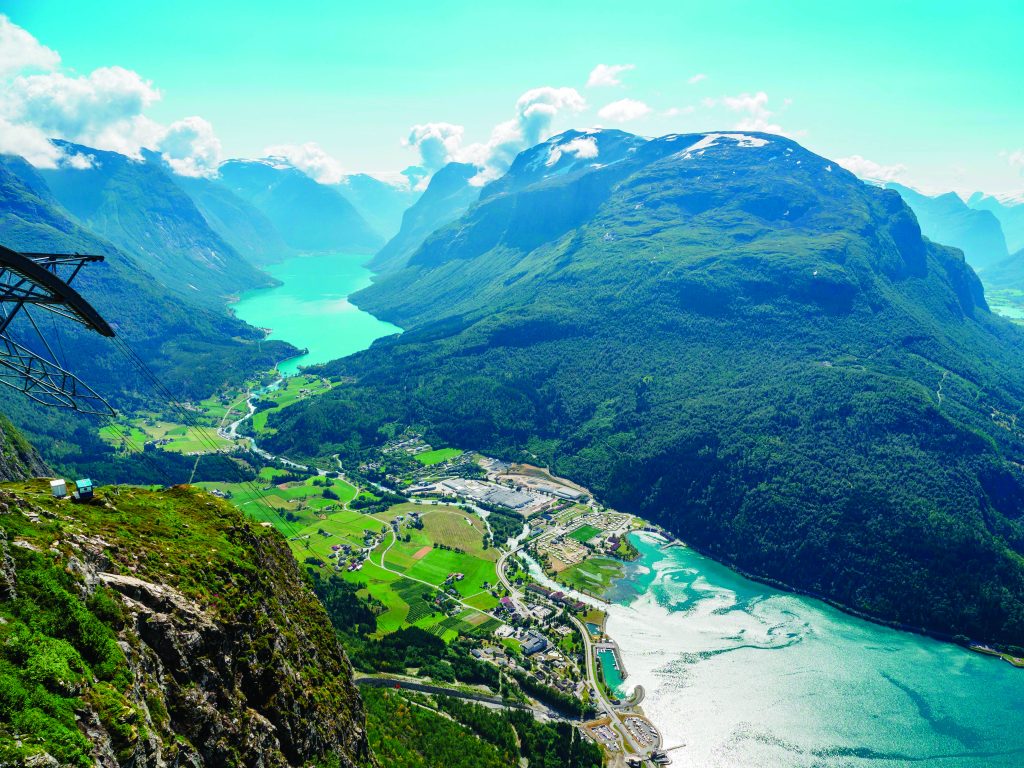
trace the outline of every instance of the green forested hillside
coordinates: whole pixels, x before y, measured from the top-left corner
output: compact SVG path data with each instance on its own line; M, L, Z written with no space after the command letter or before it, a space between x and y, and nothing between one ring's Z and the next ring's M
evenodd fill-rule
M0 243L17 250L104 254L104 263L90 265L77 276L73 285L107 318L121 339L125 340L177 397L200 399L226 383L239 383L254 372L266 370L295 351L291 345L277 341L264 341L262 332L228 315L224 309L194 304L154 281L133 257L73 222L54 199L42 178L20 160L6 157L0 164ZM174 478L186 478L188 458L156 452L144 462L137 456L119 456L96 435L97 421L77 414L38 406L6 386L0 393L0 410L14 421L54 467L98 472L99 478L116 476L125 482L153 482L161 479L149 465L160 462ZM73 323L42 318L64 364L121 409L153 403L153 387L114 343ZM22 321L15 321L10 332L27 344L36 337ZM18 176L9 170L10 165L17 167ZM110 474L115 462L119 470Z
M156 155L150 152L143 161L137 161L120 154L65 143L69 151L93 156L93 166L87 169L63 168L38 171L58 202L92 233L112 243L133 258L137 266L167 289L186 296L190 303L204 303L220 309L227 298L248 289L272 284L271 279L250 264L209 225L188 195L181 189Z
M187 177L176 175L172 178L189 196L213 230L234 247L241 255L254 264L266 264L281 260L295 254L294 250L286 244L269 219L254 206L214 179Z
M384 439L380 428L395 422L425 426L432 440L545 463L594 489L608 503L659 521L721 560L881 618L936 631L1024 645L1024 442L1016 418L1024 392L1024 334L987 310L980 282L958 252L927 241L898 193L866 186L840 167L778 136L701 134L653 139L611 163L558 173L536 173L527 183L503 182L507 191L488 194L466 216L428 239L403 268L356 296L359 305L409 330L327 368L356 382L271 417L271 448L297 455L352 454ZM520 155L519 169L544 168L566 138L559 136Z
M73 284L152 367L171 389L182 396L204 396L226 381L240 381L253 370L263 370L294 351L290 345L278 341L262 342L264 333L228 315L221 304L215 308L189 302L151 279L132 254L126 253L74 222L53 200L47 198L45 182L37 176L32 188L0 162L0 228L3 244L17 250L104 254L106 262L83 269ZM67 322L59 325L69 363L84 378L116 399L120 395L129 396L142 385L131 366L107 340Z

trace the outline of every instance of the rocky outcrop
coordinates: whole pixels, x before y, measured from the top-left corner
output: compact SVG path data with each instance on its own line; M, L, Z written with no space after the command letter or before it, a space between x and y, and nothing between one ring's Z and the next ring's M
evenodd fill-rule
M264 768L317 765L345 768L373 765L364 729L364 716L350 665L338 644L324 610L306 584L287 545L276 532L251 525L227 505L188 488L152 493L131 489L102 491L93 505L51 500L37 481L35 494L0 489L8 513L0 515L0 530L7 529L6 538L0 540L0 617L9 612L13 623L20 618L12 601L23 574L45 562L68 576L82 604L89 606L112 628L123 662L121 695L114 716L89 684L75 689L78 729L89 739L93 764L106 767L233 766ZM4 728L0 725L0 767L4 764Z

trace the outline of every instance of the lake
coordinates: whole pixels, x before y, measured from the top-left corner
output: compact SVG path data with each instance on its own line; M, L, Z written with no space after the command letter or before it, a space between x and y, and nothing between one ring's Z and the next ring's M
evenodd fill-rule
M606 632L618 642L627 676L625 690L642 683L647 693L642 708L664 733L666 746L687 745L670 753L675 763L696 768L731 767L885 768L912 765L940 768L999 768L1024 765L1024 671L959 647L856 619L815 600L779 591L740 576L724 566L681 546L663 550L657 537L632 534L641 556L613 586Z
M401 332L399 328L359 309L348 301L349 295L371 284L372 273L363 266L366 255L329 254L293 257L265 268L267 272L280 281L281 285L246 292L232 307L238 317L254 326L272 329L268 338L287 341L308 353L282 362L278 367L282 375L293 375L303 366L327 362L367 348L377 338Z

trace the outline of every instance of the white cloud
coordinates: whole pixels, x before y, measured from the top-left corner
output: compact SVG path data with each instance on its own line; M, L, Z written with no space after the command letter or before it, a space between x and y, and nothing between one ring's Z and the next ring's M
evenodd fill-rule
M190 175L210 175L220 158L220 144L208 122L199 117L189 117L165 126L148 117L144 112L161 99L160 90L138 73L118 66L100 67L85 75L61 71L59 54L42 45L29 33L0 14L0 152L20 154L33 164L42 167L88 167L89 157L80 153L69 156L64 150L51 144L49 139L57 138L138 158L143 148L158 149L175 172Z
M600 87L617 86L621 84L620 75L635 68L633 64L619 65L614 65L598 64L591 72L588 78L587 87Z
M760 91L755 94L743 93L736 96L723 96L720 103L728 109L743 115L732 127L737 130L766 132L782 135L788 135L781 126L770 120L774 113L768 109L768 96L764 91ZM712 99L705 99L705 106L714 106L716 102Z
M299 169L318 182L324 184L337 184L343 180L345 173L340 162L324 150L315 142L307 142L302 144L286 144L269 146L264 149L264 154L269 157L282 159L295 168Z
M555 165L563 155L572 155L578 159L592 159L598 157L599 149L595 138L591 136L575 138L565 143L552 146L546 163L547 166Z
M999 153L1006 158L1008 164L1012 167L1018 167L1024 169L1024 149L1018 149L1011 152L1004 152Z
M9 73L30 70L52 70L60 64L60 57L56 52L40 44L30 33L14 24L5 16L0 13L0 77Z
M8 154L19 155L25 158L28 162L37 167L54 168L58 166L63 154L61 150L49 141L46 135L32 125L12 123L0 115L0 154Z
M99 140L107 144L101 148L124 152L126 147L134 148L127 154L137 154L139 146L159 131L153 129L154 123L143 118L143 111L161 98L159 91L135 72L118 67L102 67L85 76L70 76L57 72L16 77L9 85L3 104L6 115L15 120L33 125L48 135L96 146Z
M858 155L854 155L837 159L836 162L862 179L885 182L896 182L904 180L907 170L906 166L901 164L883 165Z
M698 73L689 78L688 81L689 84L696 84L701 82L707 79L707 75L703 73Z
M481 185L498 176L506 170L519 152L546 139L551 135L553 122L559 114L566 112L577 113L586 108L586 100L574 88L545 86L526 91L517 99L514 118L495 125L488 141L463 145L464 127L448 123L428 123L414 126L405 144L419 149L424 167L432 171L450 161L473 163L482 171L470 181L476 185Z
M651 111L650 107L642 101L626 98L607 104L598 111L598 116L606 120L622 123L640 118L650 113Z
M432 173L455 159L463 142L464 126L443 122L434 122L414 125L404 143L419 150L422 166Z
M197 116L191 116L171 124L157 146L165 161L178 175L198 177L211 177L216 175L221 158L221 144L215 133L212 125L206 120Z

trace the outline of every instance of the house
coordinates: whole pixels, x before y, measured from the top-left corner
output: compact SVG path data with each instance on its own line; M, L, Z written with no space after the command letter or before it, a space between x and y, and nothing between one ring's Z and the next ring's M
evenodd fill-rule
M548 646L548 641L544 636L534 631L526 632L526 636L522 644L522 650L525 655L529 656L546 650Z
M93 498L93 485L91 480L87 478L76 480L75 486L76 484L77 497L81 500L89 500Z

